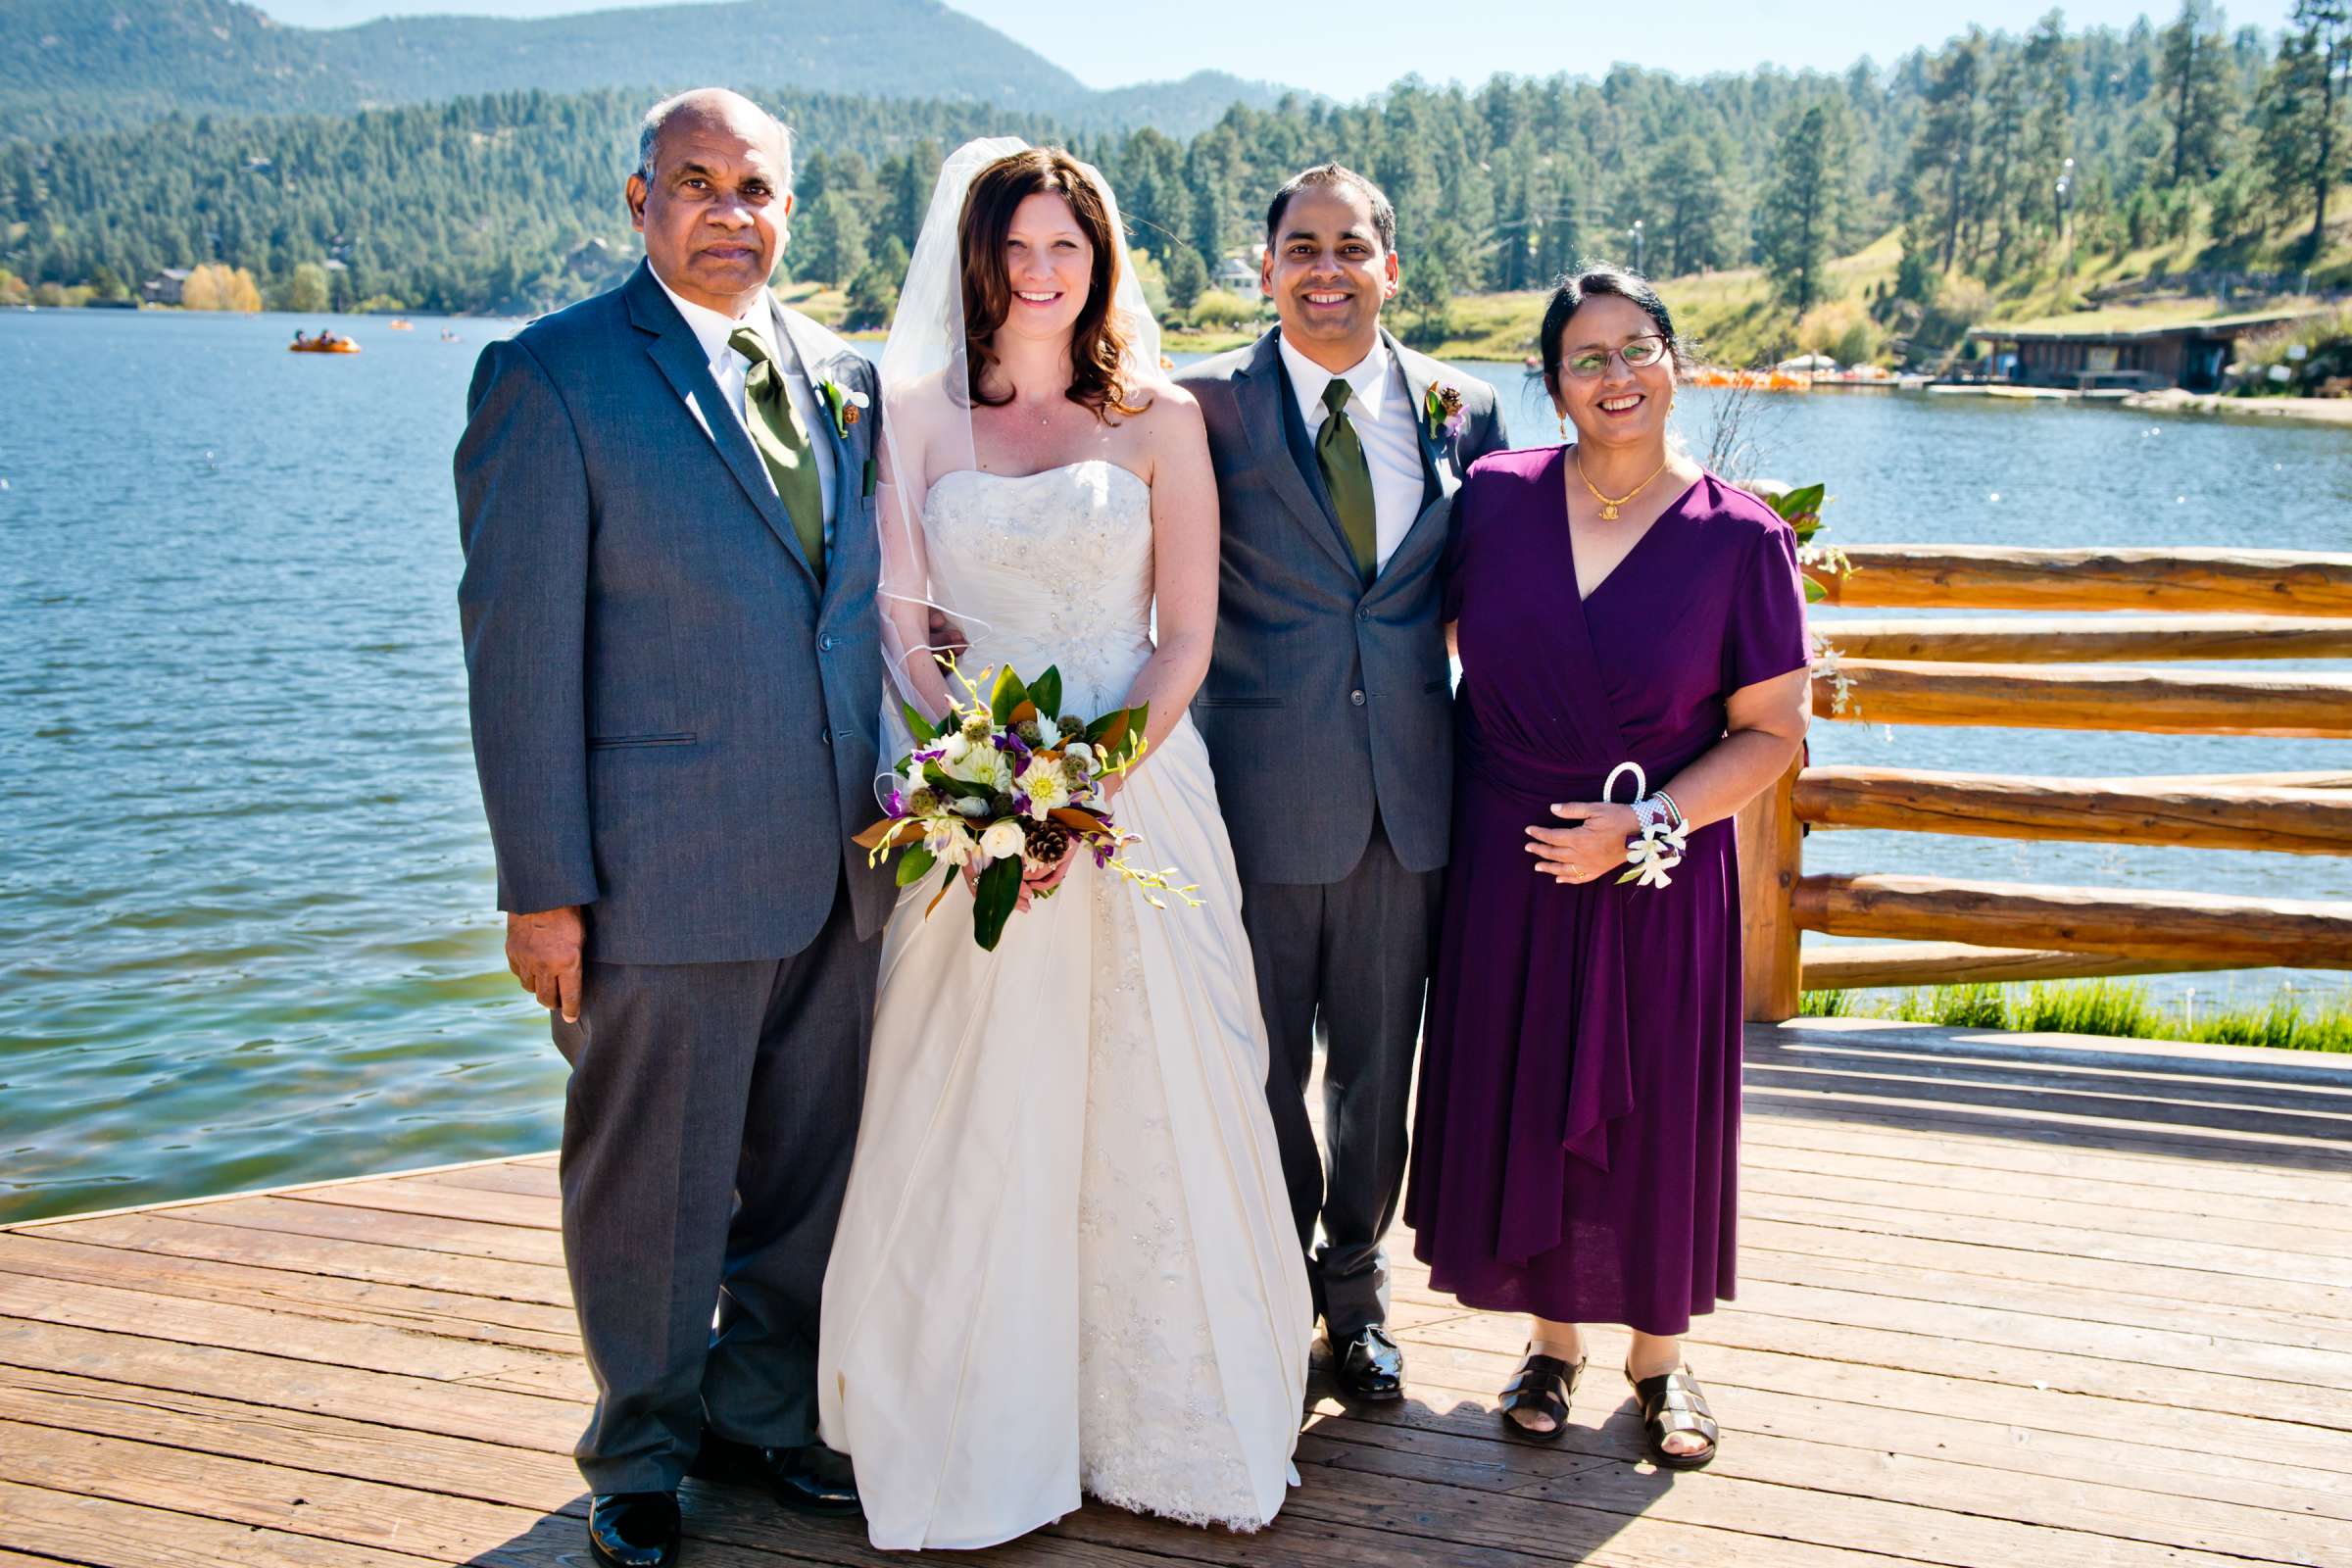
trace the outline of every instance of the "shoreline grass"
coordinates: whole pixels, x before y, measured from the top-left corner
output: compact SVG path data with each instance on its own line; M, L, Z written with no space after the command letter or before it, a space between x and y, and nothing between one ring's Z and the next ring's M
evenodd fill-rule
M1799 1016L1871 1018L2010 1032L2058 1033L2352 1054L2352 998L2307 999L2283 990L2259 1006L2221 1006L2189 1017L2154 1000L2146 986L2108 980L2020 983L1981 983L1906 989L1806 991L1801 1000Z

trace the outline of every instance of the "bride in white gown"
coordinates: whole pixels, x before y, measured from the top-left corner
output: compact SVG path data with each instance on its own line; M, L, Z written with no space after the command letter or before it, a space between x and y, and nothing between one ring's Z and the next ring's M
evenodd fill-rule
M1061 155L1002 139L960 148L944 169L882 365L889 463L883 476L885 638L900 695L938 714L947 690L927 648L934 611L968 638L962 668L1061 669L1067 710L1087 716L1149 701L1148 750L1112 802L1140 863L1178 868L1200 905L1153 907L1139 889L1074 852L1060 876L1031 882L995 954L978 949L961 889L927 919L928 882L905 898L887 931L862 1123L823 1298L818 1389L823 1441L852 1456L875 1546L978 1547L1023 1535L1096 1498L1189 1523L1258 1529L1282 1506L1302 1409L1312 1312L1264 1092L1268 1055L1231 853L1205 750L1185 711L1206 664L1215 616L1217 548L1214 480L1197 406L1158 375L1158 339L1126 256L1115 207L1098 174Z

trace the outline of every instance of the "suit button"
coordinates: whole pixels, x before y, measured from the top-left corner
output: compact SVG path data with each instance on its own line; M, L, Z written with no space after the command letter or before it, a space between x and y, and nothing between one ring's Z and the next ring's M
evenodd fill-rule
M1367 699L1366 694L1361 688L1350 691L1349 700L1352 705L1358 707L1365 706Z
M1356 618L1360 621L1369 621L1371 618L1371 613L1368 608L1359 608Z
M825 652L830 652L836 647L836 639L829 634L819 639L819 650Z
M820 731L820 740L823 745L830 747L833 743L833 736L830 730Z

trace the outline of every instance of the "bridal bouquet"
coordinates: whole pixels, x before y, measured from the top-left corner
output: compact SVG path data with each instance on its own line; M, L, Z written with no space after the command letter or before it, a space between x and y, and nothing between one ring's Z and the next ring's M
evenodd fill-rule
M900 888L910 887L936 867L943 872L926 918L968 867L977 873L973 935L981 949L993 952L1018 901L1025 871L1046 871L1083 845L1097 863L1141 886L1156 906L1163 892L1190 900L1191 888L1175 886L1172 871L1139 870L1117 857L1135 838L1118 832L1103 801L1103 782L1132 766L1144 753L1148 706L1114 710L1089 722L1060 713L1062 680L1056 667L1026 684L1009 666L998 672L989 696L949 660L941 661L965 693L936 724L908 705L903 711L916 744L884 785L884 818L854 838L876 865L903 850L895 877Z

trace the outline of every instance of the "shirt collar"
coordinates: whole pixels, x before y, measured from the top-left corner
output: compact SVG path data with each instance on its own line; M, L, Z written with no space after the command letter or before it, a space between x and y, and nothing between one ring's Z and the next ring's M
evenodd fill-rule
M733 318L682 297L656 273L656 280L676 307L704 350L707 364L724 366L735 353L727 341L737 328L749 326L779 361L772 309L763 308L768 298L765 290L741 318Z
M1330 381L1343 378L1349 384L1354 401L1361 404L1366 416L1377 421L1383 415L1386 398L1391 389L1393 358L1384 339L1376 337L1371 351L1357 364L1336 376L1295 348L1284 335L1277 334L1278 347L1310 429L1321 417L1317 412Z

